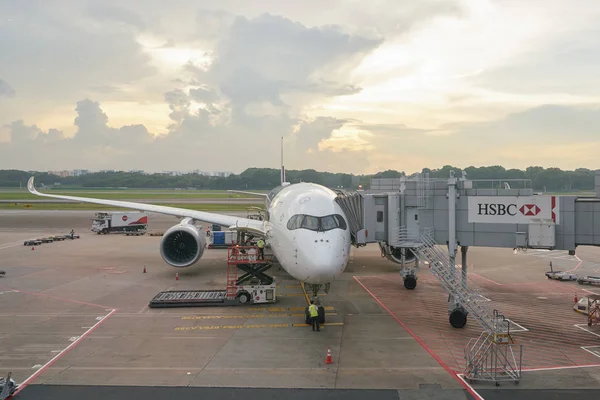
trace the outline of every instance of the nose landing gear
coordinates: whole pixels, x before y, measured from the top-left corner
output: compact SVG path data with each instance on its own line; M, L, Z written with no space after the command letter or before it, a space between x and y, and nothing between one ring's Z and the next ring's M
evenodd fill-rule
M310 284L308 285L312 293L312 297L309 299L317 306L318 312L319 324L325 324L325 311L322 305L321 300L318 295L319 291L324 287L325 293L328 293L330 289L330 283L326 283L324 284ZM305 319L307 324L310 324L310 315L307 307L305 310Z

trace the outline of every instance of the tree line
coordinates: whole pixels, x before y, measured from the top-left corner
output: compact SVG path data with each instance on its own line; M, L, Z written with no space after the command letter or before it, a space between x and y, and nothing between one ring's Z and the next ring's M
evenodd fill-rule
M155 188L159 189L190 188L201 190L268 190L280 184L280 173L279 169L261 168L249 168L239 174L234 174L227 177L210 177L192 173L176 176L160 173L148 174L129 172L99 172L73 177L61 177L44 172L13 170L0 170L0 187L25 187L28 179L32 175L36 176L36 183L48 186L58 184L66 188ZM562 170L558 168L529 167L524 170L514 169L506 169L501 166L475 167L471 166L463 169L448 165L438 169L425 168L419 173L427 173L430 178L448 178L452 169L458 177L464 170L468 179L477 180L486 179L499 181L492 183L498 186L504 184L498 180L511 180L522 179L531 181L530 186L536 191L561 192L594 190L594 170L582 168L574 170ZM401 171L389 170L370 175L357 175L342 173L319 172L308 168L308 170L286 170L286 178L290 183L309 182L320 184L332 188L357 189L360 185L367 190L370 186L370 180L374 178L397 178L403 176L415 176ZM492 182L482 182L480 187L491 187ZM514 188L520 182L509 182Z

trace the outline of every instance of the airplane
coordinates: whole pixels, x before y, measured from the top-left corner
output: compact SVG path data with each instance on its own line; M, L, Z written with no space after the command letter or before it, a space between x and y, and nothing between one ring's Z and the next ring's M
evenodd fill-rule
M263 197L265 201L266 214L263 220L253 219L151 204L40 193L35 188L33 175L27 183L28 191L37 196L120 207L181 217L180 223L168 229L162 237L160 245L160 254L166 263L175 268L185 268L197 263L204 253L206 240L201 228L195 225L196 220L228 227L232 230L263 238L270 246L278 262L287 273L310 288L316 305L321 305L318 292L324 287L327 293L331 283L343 273L348 264L351 244L351 235L344 211L336 201L337 193L322 185L311 183L292 183L286 182L282 143L281 183L267 194L244 191L231 191ZM392 261L401 263L394 252L384 251L382 246L382 254ZM410 262L409 255L404 262Z

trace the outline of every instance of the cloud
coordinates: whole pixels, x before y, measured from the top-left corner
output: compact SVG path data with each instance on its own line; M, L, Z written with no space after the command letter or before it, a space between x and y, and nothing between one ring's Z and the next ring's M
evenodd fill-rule
M207 72L188 64L187 70L195 74L198 81L206 83L212 102L216 96L215 90L230 101L234 116L241 115L245 107L253 103L268 103L276 107L299 106L287 103L296 93L308 93L319 96L336 96L355 93L361 90L349 81L349 71L357 65L363 57L382 43L380 38L370 38L349 34L336 27L325 27L309 28L285 18L268 14L264 14L252 19L241 17L235 18L228 31L218 43L214 55L214 60ZM194 96L199 96L201 92L194 92ZM292 97L284 100L285 94Z
M6 82L4 80L0 79L0 98L3 97L12 97L16 94L15 93L14 89Z
M544 105L508 115L492 121L447 124L435 130L420 130L402 126L376 125L361 125L361 129L367 129L373 133L371 141L375 148L370 157L371 165L377 166L376 171L391 168L409 172L420 171L423 167L436 168L449 164L458 166L481 165L503 165L508 168L524 168L531 165L557 166L562 168L599 167L593 155L600 146L600 105L567 106L563 105Z
M587 29L567 35L555 41L522 55L510 62L487 70L470 80L479 87L507 93L528 94L545 94L558 93L588 95L596 95L600 87L600 78L597 73L597 66L600 62L600 31L597 27L592 29Z
M133 32L129 30L107 29L91 20L82 9L84 3L74 3L69 7L57 7L53 3L39 2L0 2L0 13L6 21L0 27L0 68L5 78L18 87L20 96L55 103L73 102L85 92L86 88L99 85L108 86L134 82L157 72L150 63L150 59L137 42ZM105 8L105 18L109 17L107 13L110 8ZM116 18L115 10L111 18Z
M140 16L130 10L119 7L114 5L102 4L94 2L87 4L87 14L93 18L102 21L103 24L114 22L132 26L140 30L145 30L145 24Z

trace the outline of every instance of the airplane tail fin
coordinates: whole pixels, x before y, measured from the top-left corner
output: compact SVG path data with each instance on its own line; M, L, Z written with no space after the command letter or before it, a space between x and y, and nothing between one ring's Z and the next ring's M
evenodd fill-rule
M283 141L283 137L281 137L281 185L283 186L287 184L286 180L284 162L284 154Z

